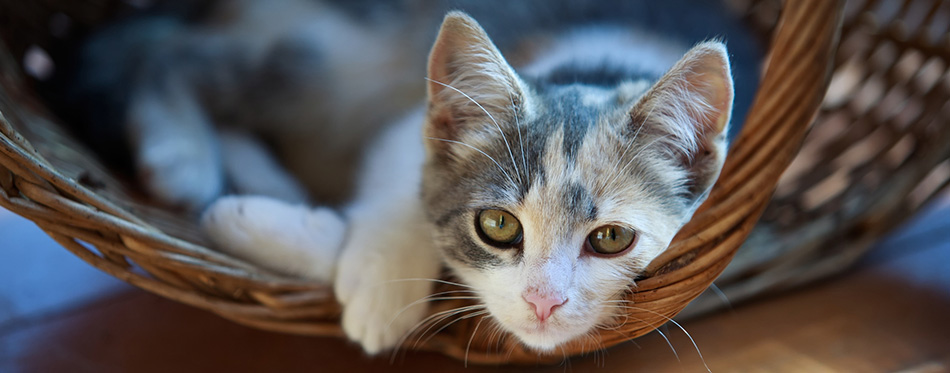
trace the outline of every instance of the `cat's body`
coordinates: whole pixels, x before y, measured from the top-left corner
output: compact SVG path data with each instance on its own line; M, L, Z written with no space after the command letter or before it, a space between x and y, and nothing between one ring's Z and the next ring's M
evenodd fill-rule
M544 351L585 335L598 326L611 325L620 308L614 302L633 285L633 279L662 251L703 200L716 179L725 156L726 132L733 101L732 77L724 45L712 41L693 47L628 27L582 24L551 36L546 45L528 54L521 75L511 68L477 23L461 13L448 15L429 57L428 104L392 124L370 147L354 198L335 215L326 206L309 210L261 197L229 197L216 202L202 219L206 229L222 248L273 270L333 282L337 297L344 307L343 328L370 353L392 347L427 314L424 300L445 263L467 285L479 304L468 312L486 310L491 319L530 347Z
M241 72L264 85L277 82L274 98L220 91L236 87L226 79L210 85L212 101L203 110L224 114L202 117L204 99L193 97L171 102L185 109L161 101L178 95L157 95L155 100L132 100L132 116L156 120L141 131L167 131L168 112L202 124L177 131L195 134L191 150L221 138L222 149L234 145L238 150L198 155L209 162L182 178L214 179L180 195L174 185L158 187L168 201L200 206L223 192L225 176L214 166L238 154L258 161L235 162L231 173L255 175L249 181L270 181L245 191L261 191L274 197L224 197L212 205L202 218L203 227L223 250L275 271L332 283L343 308L343 327L348 336L372 353L392 347L427 314L424 300L445 263L465 283L478 305L465 312L483 312L530 347L546 351L613 322L620 308L614 303L646 265L662 251L703 200L722 166L733 99L732 74L724 46L719 42L694 43L726 33L740 48L740 106L748 105L755 74L747 39L733 38L719 12L708 12L708 4L687 6L681 1L666 9L654 2L545 1L541 2L400 2L379 12L364 12L361 0L338 8L289 0L285 5L297 10L280 31L252 36L250 46L235 49L255 57L251 68L222 68L219 72ZM301 192L254 140L208 123L238 117L237 127L265 132L285 152L293 170L312 168L306 184L325 182L330 198L345 196L346 184L333 183L355 169L357 176L352 196L337 208L301 205ZM473 19L456 12L446 18L425 67L425 56L441 13L457 4L486 25L500 49ZM426 107L411 108L413 85L429 89ZM684 8L679 20L691 26L656 21ZM147 150L163 137L150 134L137 137ZM366 26L394 16L402 21L380 26ZM363 154L362 166L352 168L353 154ZM712 23L706 31L693 30L702 19ZM157 103L139 116L135 105ZM223 29L239 37L253 29ZM154 169L161 162L145 160L144 168ZM327 33L346 29L348 39ZM235 45L230 37L211 45ZM692 30L679 34L657 34L671 30ZM343 49L328 59L323 53Z
M69 96L69 108L90 122L93 144L101 148L116 148L116 143L129 142L131 158L137 177L149 194L166 204L199 211L224 193L261 194L299 203L310 198L323 202L338 202L349 195L362 150L382 127L423 98L424 54L430 40L412 35L422 29L392 14L382 23L355 16L355 10L342 8L348 1L272 0L215 1L188 19L162 13L134 19L104 29L85 46ZM251 158L252 162L234 162L234 158ZM373 111L363 108L372 103Z

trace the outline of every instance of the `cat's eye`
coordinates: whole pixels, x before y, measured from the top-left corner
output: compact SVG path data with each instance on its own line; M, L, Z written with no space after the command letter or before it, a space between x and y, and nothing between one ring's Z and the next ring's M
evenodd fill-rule
M616 225L606 225L596 229L589 234L588 241L590 247L595 253L605 255L615 255L623 252L633 244L637 234L631 229Z
M513 245L519 243L522 238L522 227L519 220L512 214L502 210L492 209L487 209L480 212L478 216L477 227L483 238L491 244L496 245Z

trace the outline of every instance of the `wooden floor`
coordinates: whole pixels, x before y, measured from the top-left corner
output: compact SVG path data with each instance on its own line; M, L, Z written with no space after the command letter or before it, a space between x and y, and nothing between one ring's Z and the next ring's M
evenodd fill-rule
M558 366L499 367L469 366L467 372L523 370L532 371L705 372L704 362L713 372L950 372L950 203L944 202L898 234L883 242L860 266L824 283L734 307L731 311L683 323L698 348L675 326L665 329L670 345L657 332L596 355L569 359ZM373 359L364 356L356 347L339 339L290 336L260 331L233 324L214 315L133 289L93 270L50 241L28 222L0 209L0 309L0 372L298 372L441 371L461 369L464 363L436 354L411 352L391 363L388 357Z

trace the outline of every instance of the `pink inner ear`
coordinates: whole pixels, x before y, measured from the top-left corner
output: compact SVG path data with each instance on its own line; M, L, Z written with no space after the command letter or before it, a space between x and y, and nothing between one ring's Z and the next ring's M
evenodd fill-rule
M694 76L689 79L698 87L706 102L712 107L713 118L696 118L717 132L723 132L728 123L731 112L733 100L733 89L729 69L720 56L712 55L706 55L700 64L693 72Z
M706 42L695 46L654 85L631 112L635 122L653 122L654 129L672 135L671 146L678 147L690 156L695 155L694 150L701 143L712 140L725 131L731 114L733 97L733 91L730 67L725 47L719 42Z
M707 129L719 132L724 131L730 117L733 101L733 87L730 68L726 52L721 43L704 43L692 49L684 59L690 67L686 80L697 89L705 102L711 109L711 117L701 118L695 118L699 123L703 123Z
M441 38L439 38L430 53L429 61L427 71L427 78L433 81L427 82L428 93L428 97L434 97L445 88L442 85L434 82L438 82L447 84L447 80L449 73L447 67L451 51L451 47L445 44L449 43Z
M450 67L456 63L455 59L465 57L457 55L462 51L480 44L489 43L490 41L476 21L463 13L453 11L446 15L435 42L430 52L427 69L428 77L431 81L427 83L430 100L447 87L434 82L449 84L452 72Z

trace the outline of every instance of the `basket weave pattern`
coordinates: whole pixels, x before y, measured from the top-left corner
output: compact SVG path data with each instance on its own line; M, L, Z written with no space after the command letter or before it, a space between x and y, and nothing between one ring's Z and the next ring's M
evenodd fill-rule
M799 154L780 181L774 197L753 234L730 266L716 282L728 298L735 301L766 292L790 288L839 272L860 258L876 240L910 217L919 209L948 189L950 182L950 23L950 1L849 1L845 10L840 47L834 59L833 79L818 116ZM690 315L723 305L717 296L702 297L689 308Z
M758 95L718 182L706 203L626 297L639 308L630 310L625 324L614 330L601 330L598 343L580 342L565 346L565 353L578 354L625 341L652 331L682 310L723 272L764 211L770 239L780 243L762 255L738 261L719 282L730 298L739 299L829 274L855 259L873 241L947 186L950 175L950 128L946 127L948 91L947 66L950 56L946 34L932 42L916 38L902 18L927 1L907 1L887 23L872 15L877 3L873 1L857 5L825 0L788 1L778 15L774 0L748 3L750 19L758 20L766 30L772 30L770 51ZM83 25L99 23L114 12L108 1L90 2L101 6L69 7L74 2L25 2L0 0L1 25L0 74L0 205L32 220L68 250L99 269L146 290L258 328L307 335L342 335L338 320L340 310L328 286L273 274L209 249L189 218L145 204L90 156L90 152L56 125L54 117L34 95L18 63L31 44L43 46L49 41L17 38L25 30L39 30L50 14L64 12ZM511 339L492 339L478 316L458 321L417 346L478 362L560 360L561 356L540 358ZM881 113L889 93L899 91L913 114ZM797 154L812 123L811 137L789 173L784 176L774 203L768 205L774 189ZM879 98L857 98L872 80L884 88ZM872 57L885 45L891 46L892 59L875 63ZM949 5L945 2L935 2L927 26ZM828 246L835 240L857 245L858 251ZM836 74L829 99L822 101L833 70ZM460 305L449 302L435 303L433 312ZM700 311L716 307L711 303L699 301ZM906 72L915 68L931 64L924 73ZM900 62L906 55L916 55L914 62ZM833 54L841 34L842 52ZM846 181L828 189L843 174ZM916 81L937 82L923 87Z

